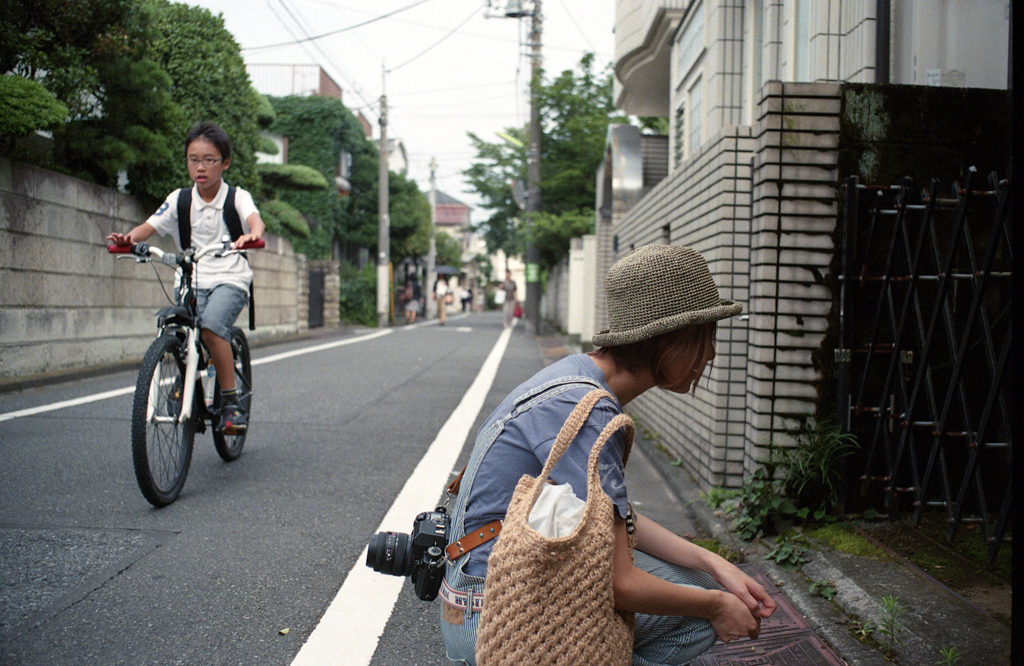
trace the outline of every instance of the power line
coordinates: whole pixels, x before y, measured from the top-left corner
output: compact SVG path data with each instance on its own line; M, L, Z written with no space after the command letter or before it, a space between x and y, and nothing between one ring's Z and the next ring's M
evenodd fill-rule
M300 39L290 42L240 49L243 51L256 51L267 50L289 46L297 45L305 42L314 41L326 37L338 34L364 26L389 17L429 2L431 0L419 0L412 4L357 24L329 32Z
M479 6L458 25L450 31L439 40L417 55L395 67L391 68L388 72L393 72L421 57L444 41L471 20L484 6Z

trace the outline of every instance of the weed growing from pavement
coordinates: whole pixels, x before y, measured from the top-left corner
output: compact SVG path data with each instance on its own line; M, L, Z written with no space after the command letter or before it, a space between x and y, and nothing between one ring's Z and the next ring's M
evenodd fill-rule
M837 595L837 589L832 581L816 581L811 583L808 590L811 595L818 596L830 601Z
M959 662L962 657L956 647L944 647L939 650L941 656L940 660L935 663L939 666L954 666Z
M798 569L808 561L802 555L807 549L795 539L791 539L784 536L779 536L775 541L773 549L766 555L766 559L776 562L782 569L792 571Z
M905 610L903 605L899 603L898 598L892 595L888 595L882 598L882 614L878 626L878 631L886 638L885 653L890 660L895 660L897 648L904 645L902 634L905 627L901 618Z

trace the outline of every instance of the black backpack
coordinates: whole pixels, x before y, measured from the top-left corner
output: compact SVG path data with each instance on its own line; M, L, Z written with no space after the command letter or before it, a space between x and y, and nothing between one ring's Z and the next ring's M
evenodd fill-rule
M191 244L191 215L192 187L180 188L177 204L179 231L179 238L182 249L188 248ZM243 233L240 217L235 206L235 186L229 186L223 210L224 220L232 240L237 240ZM254 279L250 282L249 295L249 330L255 330Z

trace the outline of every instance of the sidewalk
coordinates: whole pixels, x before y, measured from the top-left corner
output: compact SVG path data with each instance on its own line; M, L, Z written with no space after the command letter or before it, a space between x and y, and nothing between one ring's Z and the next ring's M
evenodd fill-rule
M634 446L636 459L631 459L628 471L634 498L645 513L681 535L717 539L720 544L744 556L743 570L760 580L779 605L778 611L763 624L760 639L717 644L692 666L804 665L865 666L892 664L876 646L855 637L856 623L872 620L877 626L884 616L881 598L894 595L906 609L898 616L903 625L902 644L896 652L896 663L905 666L929 666L943 661L940 649L955 647L961 656L959 666L981 664L992 666L1010 664L1010 630L931 577L893 553L879 558L848 555L816 542L803 556L810 561L797 571L785 571L764 556L771 548L740 542L731 534L727 518L709 507L685 469L673 466L668 455L638 433ZM548 363L577 350L558 335L537 336L537 346ZM837 589L832 602L808 592L811 582L828 581ZM884 637L877 629L872 636L880 642Z

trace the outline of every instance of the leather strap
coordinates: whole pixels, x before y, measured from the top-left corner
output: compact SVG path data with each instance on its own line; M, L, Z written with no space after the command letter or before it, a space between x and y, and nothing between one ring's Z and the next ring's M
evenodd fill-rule
M454 561L471 550L495 538L500 534L502 526L502 520L495 520L467 534L447 547L446 552L449 560Z
M447 489L447 493L452 496L457 496L459 491L461 481L466 470L466 465L464 467L453 481L448 485Z

